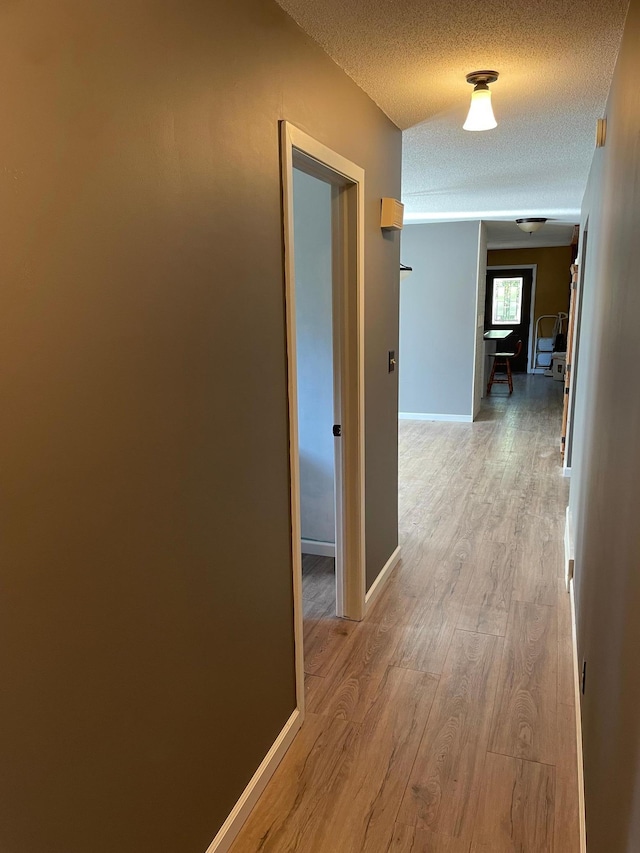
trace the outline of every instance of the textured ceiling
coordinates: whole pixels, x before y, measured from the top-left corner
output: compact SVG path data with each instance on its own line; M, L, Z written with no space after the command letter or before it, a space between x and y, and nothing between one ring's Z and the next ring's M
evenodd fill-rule
M596 119L602 115L619 46L628 0L465 0L281 0L277 2L307 31L404 132L403 196L407 221L467 218L513 218L517 215L547 215L575 219L582 199L594 145ZM485 68L498 70L501 78L491 87L498 128L482 134L462 131L472 89L465 81L466 73Z

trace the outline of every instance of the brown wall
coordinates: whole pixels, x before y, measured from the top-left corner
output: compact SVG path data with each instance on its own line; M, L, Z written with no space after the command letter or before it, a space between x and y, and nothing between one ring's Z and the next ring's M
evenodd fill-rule
M586 659L586 691L582 701L586 791L588 853L631 853L640 849L640 370L640 240L640 165L638 143L640 136L640 93L637 82L640 71L640 1L632 0L622 48L607 108L608 128L606 147L596 152L583 209L583 229L588 226L580 351L578 365L570 505L575 536L578 654L580 663Z
M498 250L488 251L488 265L508 267L518 265L537 264L536 296L534 310L535 321L544 314L556 314L561 311L568 313L570 294L570 284L571 278L570 267L575 259L575 250L571 246L543 248Z
M397 544L396 375L386 374L386 350L397 349L399 241L380 235L379 198L400 195L401 134L272 0L151 0L147 2L80 0L4 4L0 31L1 279L0 453L2 508L0 623L0 848L8 853L203 853L294 708L286 389L278 119L286 118L366 169L367 549L371 582Z

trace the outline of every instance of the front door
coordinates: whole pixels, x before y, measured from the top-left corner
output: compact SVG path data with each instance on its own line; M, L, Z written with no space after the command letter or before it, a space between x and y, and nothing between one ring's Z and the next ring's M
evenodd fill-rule
M500 330L510 329L513 333L498 347L499 351L514 352L517 346L517 341L522 340L522 349L519 357L511 362L513 372L526 372L528 363L528 349L530 329L530 316L533 273L532 269L503 269L489 270L487 276L485 315L485 331L493 329Z

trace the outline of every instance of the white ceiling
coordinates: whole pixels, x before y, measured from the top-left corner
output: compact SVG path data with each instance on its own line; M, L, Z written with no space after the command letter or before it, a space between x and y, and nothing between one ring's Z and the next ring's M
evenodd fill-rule
M303 27L404 132L403 195L406 222L425 222L471 218L508 219L529 215L577 221L594 147L596 118L602 117L629 0L463 0L278 0L281 6ZM472 134L462 130L472 88L465 80L466 73L487 68L498 70L501 78L491 86L498 129Z

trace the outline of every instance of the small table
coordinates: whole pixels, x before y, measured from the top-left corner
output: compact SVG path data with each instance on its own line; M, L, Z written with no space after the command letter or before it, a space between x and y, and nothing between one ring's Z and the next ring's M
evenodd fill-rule
M484 341L493 340L502 340L508 337L513 333L513 329L495 329L484 332Z
M486 387L491 369L491 360L488 356L496 352L498 341L502 341L514 333L512 329L492 329L484 333L485 348L484 369L482 392L482 397L486 396Z

